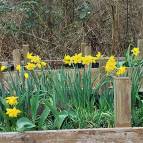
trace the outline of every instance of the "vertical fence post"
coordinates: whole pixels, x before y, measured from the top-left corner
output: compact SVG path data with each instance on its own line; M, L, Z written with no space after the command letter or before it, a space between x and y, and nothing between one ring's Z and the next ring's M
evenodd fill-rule
M81 52L84 56L91 55L92 51L91 53L91 46L89 46L84 42L82 42L81 45Z
M91 52L91 47L89 46L84 42L82 42L81 45L81 53L86 56L87 55L91 55L92 51Z
M81 44L81 52L84 56L85 53L84 53L86 45L85 41L84 43L83 41Z
M81 42L81 51L84 56L91 55L92 51L91 52L91 47L87 45L87 44L83 42L82 44ZM85 65L85 68L89 67L87 66L89 65Z
M140 58L143 58L143 39L138 39L138 45L137 45L140 50Z
M140 56L139 54L140 59L143 59L143 39L138 39L138 45L137 45L140 50ZM141 86L142 84L143 85L143 77L141 80ZM141 87L140 91L143 91L143 86L142 86Z
M3 76L3 72L0 70L0 82L2 82ZM0 62L0 69L1 69L2 64Z
M130 81L129 77L114 77L114 103L115 119L115 127L130 127L131 125L131 79Z
M84 51L85 57L87 55L91 55L92 54L91 49L91 47L87 45L86 44Z
M21 64L21 54L19 49L17 49L13 50L13 54L12 52L13 55L14 67L16 70L16 66L20 64Z
M24 44L23 46L22 44L22 51L24 58L24 62L27 63L27 58L26 57L28 52L29 54L29 45L28 44Z

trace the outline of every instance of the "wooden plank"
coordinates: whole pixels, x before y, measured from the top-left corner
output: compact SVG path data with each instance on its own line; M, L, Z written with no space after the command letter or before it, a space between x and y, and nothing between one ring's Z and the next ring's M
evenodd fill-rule
M48 66L49 64L51 68L57 69L62 68L60 67L64 65L64 64L63 60L42 60L47 63L48 63ZM108 59L108 57L104 57L100 59L99 60L97 63L99 63L101 66L100 62L101 61L102 63L103 59ZM119 58L115 57L120 61L126 60L125 59L124 57L117 57ZM14 65L14 61L9 61L11 62L7 62L12 66ZM21 64L24 65L24 61L21 61ZM0 62L1 63L8 63L6 62ZM105 66L104 64L103 66Z
M140 58L143 59L143 39L139 39L138 42L138 44L137 45L140 50Z
M81 52L83 56L85 54L85 50L86 44L87 43L83 42L81 44Z
M13 54L12 52L13 55L14 67L15 69L17 65L21 65L21 56L20 49L17 49L13 50Z
M101 82L101 80L103 80L105 72L104 69L104 67L100 68L95 68L91 69L92 77L91 75L92 79L92 80L96 78L97 76L97 78L94 83L93 86L94 87L95 87L97 83ZM100 89L99 93L102 94L105 89L113 86L109 85L111 84L106 84L106 85L101 88L103 89ZM65 69L66 71L67 72L71 74L72 77L74 74L74 69ZM8 79L9 77L9 72L3 72L3 78ZM143 77L141 82L142 84L141 85L140 92L143 92ZM18 72L12 71L11 70L11 75L14 76L16 76L14 75ZM129 67L128 69L129 77L131 76L131 72L129 71L131 71ZM54 72L58 72L60 70L58 69L53 70L55 69L51 70ZM81 74L83 70L84 69L80 69ZM38 70L36 70L36 72L41 72ZM46 70L45 71L46 73Z
M3 77L3 72L0 70L0 82L2 82L2 80L4 76ZM1 69L2 64L0 62L0 69Z
M117 128L105 129L101 128L103 129L83 129L63 130L55 131L57 130L49 131L39 131L20 133L12 132L14 133L0 133L0 143L143 143L143 128Z
M91 46L86 45L84 48L84 54L85 56L92 55Z
M24 59L24 63L26 64L27 62L27 58L26 57L28 52L29 54L29 45L28 44L24 44L23 46L22 44L22 51Z
M91 68L91 73L93 78L95 78L95 77L98 73L99 72L98 68L93 68L92 70ZM73 76L75 72L75 69L65 69L64 71L70 74L72 75L70 76ZM9 76L9 72L3 72L4 78L6 78L6 80ZM58 69L54 69L56 70L52 69L54 70L50 70L49 71L50 71L53 73L53 72L56 73L62 70ZM16 76L14 75L18 72L15 71L11 71L11 75L14 76ZM82 73L84 69L79 69L82 76ZM38 70L36 70L34 71L39 73L42 71ZM49 70L43 70L45 71L43 72L49 72L47 71Z
M114 77L114 102L115 118L115 126L118 127L130 127L131 125L131 80L127 77Z

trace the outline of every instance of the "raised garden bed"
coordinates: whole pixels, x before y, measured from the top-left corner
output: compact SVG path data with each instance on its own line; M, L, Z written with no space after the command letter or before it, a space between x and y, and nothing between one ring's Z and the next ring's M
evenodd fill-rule
M101 143L108 142L118 143L131 142L141 142L142 140L143 128L125 128L123 127L142 126L143 120L139 118L142 113L142 96L139 95L139 85L142 77L142 73L140 61L135 59L133 55L130 56L135 62L130 63L130 59L123 63L118 62L114 56L107 58L100 59L100 52L95 57L89 56L82 56L82 54L76 54L72 57L68 56L64 58L66 64L74 66L72 69L63 67L61 70L52 70L46 67L46 63L42 61L40 57L28 53L29 61L22 66L17 62L14 64L16 71L1 72L1 96L0 100L2 117L1 118L1 131L11 131L10 133L1 133L0 142L38 143L43 143L47 142L54 143L58 142L69 143L92 143L97 142ZM92 68L91 64L96 62L97 58L99 61L99 68ZM83 67L80 70L78 66L72 65L74 62L80 64L82 60ZM139 65L135 71L134 69L134 65ZM48 131L33 131L35 130L50 130ZM5 66L1 66L1 69L5 70ZM117 128L111 129L111 127L121 127ZM91 129L80 129L82 128L93 128ZM31 132L23 132L31 130ZM104 129L97 129L101 127ZM59 129L56 131L53 129ZM64 129L70 129L68 130L62 130ZM12 131L18 131L20 132L14 132ZM134 71L133 74L130 72Z
M21 133L15 133L17 132L9 133L1 133L0 136L0 143L143 143L143 128L108 128L102 129L104 128L100 129L87 129L79 130L81 129L74 130L76 129L70 130L65 130L41 131L37 131Z

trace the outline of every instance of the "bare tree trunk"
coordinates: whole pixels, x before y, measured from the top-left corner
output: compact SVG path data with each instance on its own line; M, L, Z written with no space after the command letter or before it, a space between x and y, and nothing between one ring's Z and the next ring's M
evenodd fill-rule
M120 48L119 43L120 32L119 27L119 2L120 1L116 0L114 4L112 6L112 46L111 53L118 51L119 46Z

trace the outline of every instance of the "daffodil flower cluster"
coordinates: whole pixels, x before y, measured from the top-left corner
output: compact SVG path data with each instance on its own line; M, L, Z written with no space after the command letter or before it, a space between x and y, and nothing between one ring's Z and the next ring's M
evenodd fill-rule
M15 118L22 112L20 110L15 107L18 103L18 100L17 102L18 97L16 96L10 96L5 98L6 102L10 107L11 108L6 108L6 115L7 115L11 118Z
M68 55L65 55L64 60L63 60L65 64L71 65L74 64L82 63L84 65L88 65L92 63L96 63L101 57L101 53L99 51L95 57L90 55L84 56L82 56L82 53L76 54L72 56Z
M20 66L22 65L17 65L16 68L17 71L20 72L21 72L22 67ZM24 74L24 78L27 79L29 78L29 75L26 71Z
M125 66L121 66L118 68L116 67L117 63L117 62L114 56L111 56L107 62L105 66L105 70L107 73L108 74L113 72L116 71L116 75L119 76L125 74L126 70L127 72L127 67ZM131 50L133 56L135 57L139 56L140 52L139 48L136 47Z
M39 68L40 69L46 66L47 64L43 61L41 59L38 55L34 56L32 53L28 53L26 57L29 61L25 67L27 70L31 70L29 71L36 69L34 68Z
M117 61L116 60L114 56L111 56L108 60L105 66L105 70L107 73L108 74L115 70L116 68Z
M128 67L122 66L118 68L116 74L118 76L122 75L126 72L127 68Z
M47 64L43 61L41 59L38 55L34 56L32 53L28 53L27 56L26 56L29 61L25 66L26 69L30 71L34 70L35 68L39 68L40 69L46 66ZM21 65L17 65L16 68L17 71L20 72L21 72L22 68ZM24 78L27 79L29 78L29 75L26 71L24 74Z
M117 63L116 58L113 56L111 56L108 60L105 66L105 70L107 73L108 74L112 73L112 72L116 71L116 75L119 76L125 74L125 73L127 69L125 66L121 66L118 68L116 67Z

